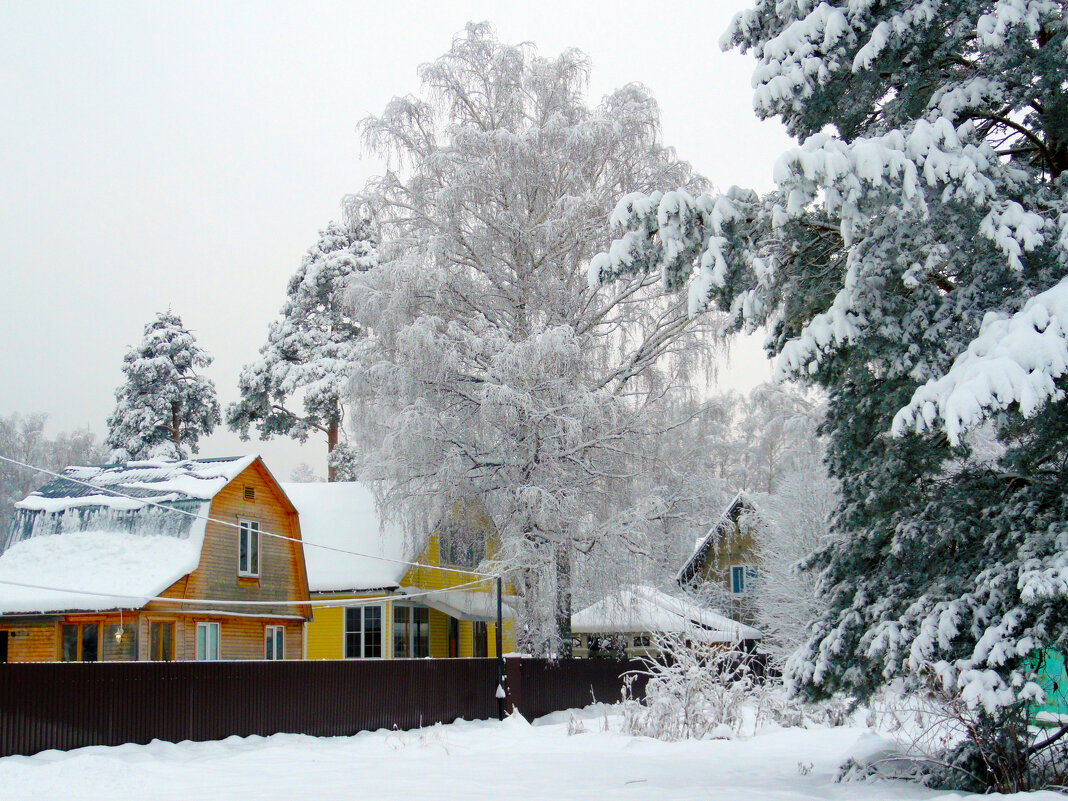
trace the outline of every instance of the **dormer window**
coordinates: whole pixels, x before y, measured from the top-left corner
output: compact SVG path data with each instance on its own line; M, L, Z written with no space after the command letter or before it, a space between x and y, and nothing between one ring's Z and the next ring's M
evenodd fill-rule
M250 577L258 577L260 572L260 526L258 521L242 520L239 524L239 576Z

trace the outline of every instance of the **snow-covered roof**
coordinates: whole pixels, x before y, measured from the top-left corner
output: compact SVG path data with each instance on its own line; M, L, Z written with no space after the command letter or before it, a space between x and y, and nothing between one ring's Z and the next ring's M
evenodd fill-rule
M745 510L754 511L755 507L749 495L743 491L738 493L727 506L724 511L708 530L705 535L696 541L694 551L677 573L676 579L681 585L689 582L697 572L708 551L716 545L718 540L729 527L733 526L741 511Z
M407 565L393 560L412 560L415 549L400 527L390 524L382 525L371 490L356 482L331 482L327 483L285 483L282 488L298 510L310 591L318 592L396 588L407 570ZM316 547L307 547L309 543L328 546L340 551ZM338 552L351 551L361 555Z
M98 610L140 607L199 566L211 498L258 458L254 456L174 461L141 461L100 466L73 466L15 505L17 510L10 530L0 542L0 614ZM36 587L15 586L4 581Z
M172 461L139 461L101 466L67 467L60 475L14 506L19 509L52 513L83 506L103 506L116 510L134 510L146 507L144 500L161 503L194 499L207 500L212 498L258 457L251 456Z
M135 534L122 531L88 531L31 537L15 544L0 556L0 582L8 581L37 586L27 587L0 584L0 614L142 608L146 602L198 567L204 535L205 521L196 521L187 537ZM64 588L67 592L40 588Z
M705 642L733 642L763 638L760 631L697 604L689 599L672 596L653 587L633 584L572 615L572 629L573 633L683 633L696 634Z

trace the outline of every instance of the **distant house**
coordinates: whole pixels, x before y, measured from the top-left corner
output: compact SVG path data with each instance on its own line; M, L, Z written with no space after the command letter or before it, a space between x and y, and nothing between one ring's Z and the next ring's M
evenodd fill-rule
M690 599L673 596L650 586L633 585L624 588L574 614L571 621L572 634L579 640L573 652L576 657L616 656L637 657L656 654L656 635L676 635L690 642L713 646L727 644L751 651L763 636L758 630L700 605Z
M309 659L360 659L477 657L496 656L496 598L493 584L470 572L482 560L493 533L492 522L474 507L459 508L427 538L408 537L398 525L382 525L370 490L356 482L284 484L300 514L311 595L317 603L307 630L305 656ZM511 626L512 611L505 597L503 641L505 651L514 650ZM438 565L450 566L455 572L434 569ZM411 567L408 562L415 562L431 567Z
M693 554L689 557L676 576L677 583L683 588L720 599L726 598L730 606L726 610L732 617L748 622L753 622L751 594L759 575L759 566L756 554L757 535L765 523L752 500L744 493L738 493L716 521L696 543ZM715 592L707 592L709 585L719 589Z
M144 461L97 467L72 467L18 504L11 528L0 542L0 661L74 661L298 659L303 652L303 626L311 614L297 511L258 456L169 462Z

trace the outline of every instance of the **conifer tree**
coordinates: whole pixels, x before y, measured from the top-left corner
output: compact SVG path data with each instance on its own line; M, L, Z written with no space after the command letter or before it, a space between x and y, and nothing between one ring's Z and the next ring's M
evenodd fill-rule
M280 318L270 325L267 341L260 351L260 359L243 367L239 381L241 400L229 406L226 413L227 425L247 439L250 426L256 426L262 439L283 435L305 442L311 431L320 431L327 436L328 453L333 455L343 429L344 410L340 399L349 377L355 340L360 334L360 326L349 314L343 300L346 283L355 272L369 270L378 260L370 225L360 219L352 226L332 222L320 233L318 241L307 251L297 272L290 279ZM336 480L336 468L332 459L328 468L329 481ZM299 397L300 407L292 405Z
M109 433L105 443L112 451L112 458L119 461L146 459L182 459L198 452L198 441L201 436L209 435L220 421L220 410L213 381L197 372L213 363L212 357L198 345L195 338L175 313L160 313L145 327L143 340L125 354L123 368L126 379L116 390L116 407L108 422Z
M842 690L865 699L891 679L949 694L971 710L970 741L948 761L1001 791L1020 789L1039 776L1028 768L1036 748L1026 724L1027 705L1042 695L1035 680L1048 653L1068 649L1068 286L1068 118L1065 8L1060 2L992 0L810 3L761 0L736 17L722 43L756 55L755 105L761 116L778 116L803 143L778 159L775 191L765 197L735 187L721 196L672 192L626 196L612 218L624 233L590 268L593 283L663 269L669 288L688 286L692 311L710 304L729 311L738 329L769 325L780 378L795 378L827 389L828 466L842 486L832 541L812 559L827 605L789 669L797 689L814 698Z

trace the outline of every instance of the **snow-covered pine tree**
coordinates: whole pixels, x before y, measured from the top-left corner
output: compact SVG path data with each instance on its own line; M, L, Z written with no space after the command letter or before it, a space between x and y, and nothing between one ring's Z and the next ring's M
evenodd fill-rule
M109 432L105 443L112 451L112 459L123 461L151 458L182 459L198 452L198 440L203 435L209 435L220 421L220 410L213 382L196 371L212 364L213 358L198 345L194 336L183 324L178 315L169 311L159 314L145 327L142 341L126 353L122 370L126 379L116 390L116 407L108 421Z
M488 511L505 543L498 555L512 568L523 593L520 645L537 652L569 653L573 553L598 553L658 523L649 516L658 504L630 492L648 444L672 422L656 404L686 383L684 372L692 361L672 358L681 351L691 356L702 347L683 301L662 297L654 274L596 292L585 285L588 259L609 241L602 222L622 188L693 185L690 168L659 142L659 109L643 87L627 86L590 108L583 97L588 65L583 54L570 50L553 59L537 57L530 45L504 46L485 25L470 25L445 56L421 68L424 97L394 97L382 115L363 122L364 140L394 167L349 200L354 214L369 208L382 229L381 264L353 280L354 313L371 333L360 339L353 379L352 468L359 477L377 482L391 514L405 510L411 524L434 524L457 501L476 500Z
M348 281L356 272L368 270L377 263L377 253L369 222L358 218L351 226L332 222L321 231L317 242L307 251L297 272L290 278L280 318L270 324L267 342L260 350L260 359L244 367L239 378L240 400L226 408L226 424L247 439L250 426L255 426L263 440L283 434L304 442L312 431L320 431L327 437L328 459L333 454L343 430L344 409L340 399L348 380L355 342L360 333L360 326L350 315L342 298ZM330 482L337 478L336 466L331 458L327 468Z
M987 756L971 765L993 786L1011 790L1029 783L1026 704L1038 694L1033 673L1047 650L1068 648L1068 378L1068 282L1065 278L1068 249L1068 111L1065 9L1052 0L907 0L889 4L761 0L736 18L723 41L758 57L754 82L757 113L779 117L803 143L780 158L775 169L776 191L763 198L741 189L696 198L685 192L629 195L612 216L625 233L590 267L593 282L663 270L670 289L688 285L692 310L711 304L729 310L738 329L771 325L770 350L779 355L778 374L817 384L828 390L828 466L843 488L832 543L815 557L828 605L791 669L798 688L815 697L842 690L866 697L891 678L954 693L977 711L971 743Z

